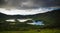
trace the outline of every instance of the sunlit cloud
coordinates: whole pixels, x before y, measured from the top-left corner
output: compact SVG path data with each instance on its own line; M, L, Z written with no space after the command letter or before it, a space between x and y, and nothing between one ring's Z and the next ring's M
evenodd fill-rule
M32 15L40 13L44 13L55 9L56 8L44 8L32 9L21 10L17 9L10 9L0 8L0 12L5 14L8 15Z

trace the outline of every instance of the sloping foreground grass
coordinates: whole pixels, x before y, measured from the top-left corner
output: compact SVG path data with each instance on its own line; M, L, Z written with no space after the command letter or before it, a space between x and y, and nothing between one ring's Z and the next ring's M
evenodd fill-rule
M58 29L43 29L40 31L35 30L25 31L6 31L0 32L1 33L60 33L60 30Z

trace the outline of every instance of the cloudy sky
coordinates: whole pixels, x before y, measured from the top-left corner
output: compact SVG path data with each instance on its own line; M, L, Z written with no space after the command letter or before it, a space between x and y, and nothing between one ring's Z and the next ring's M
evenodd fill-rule
M7 14L8 15L18 15L16 14L23 15L29 15L41 13L47 12L55 9L60 8L60 0L0 0L0 12L3 13Z

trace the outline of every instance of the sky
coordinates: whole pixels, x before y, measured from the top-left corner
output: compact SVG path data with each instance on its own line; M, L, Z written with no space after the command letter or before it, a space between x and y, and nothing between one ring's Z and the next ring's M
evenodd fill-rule
M0 5L2 5L4 7L11 7L12 8L13 7L19 9L34 9L42 7L60 7L60 0L0 0Z
M8 15L18 15L16 14L23 15L32 15L40 13L44 13L49 11L54 10L58 8L60 8L60 0L0 0L0 12Z

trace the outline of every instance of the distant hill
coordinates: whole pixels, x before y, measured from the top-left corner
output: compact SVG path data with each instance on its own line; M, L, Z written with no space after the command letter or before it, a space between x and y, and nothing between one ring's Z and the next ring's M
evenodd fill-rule
M0 13L0 18L4 18L8 15L2 13Z
M24 19L28 18L32 18L34 20L40 20L44 21L45 25L44 27L60 27L60 9L56 9L58 10L53 10L49 12L43 13L32 15L25 15L27 16L21 15L8 15L1 13L0 14L0 21L2 21L8 19L22 19L26 18Z

